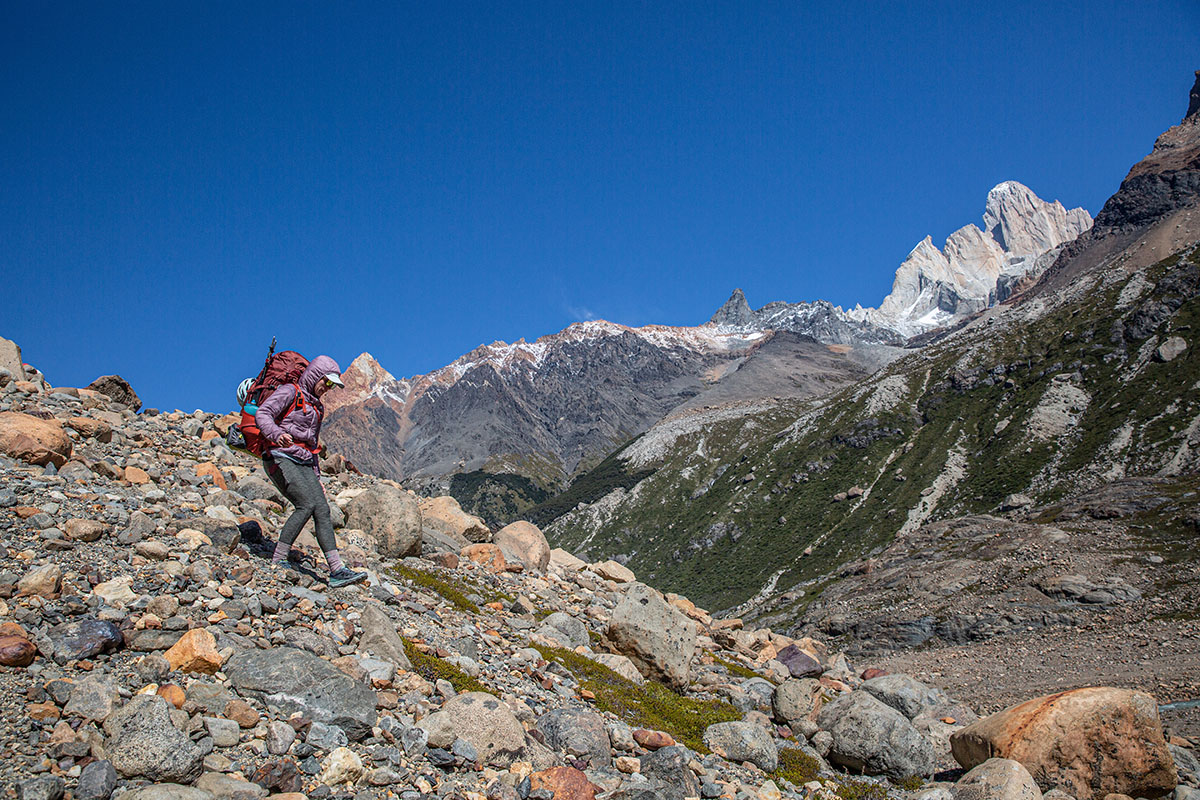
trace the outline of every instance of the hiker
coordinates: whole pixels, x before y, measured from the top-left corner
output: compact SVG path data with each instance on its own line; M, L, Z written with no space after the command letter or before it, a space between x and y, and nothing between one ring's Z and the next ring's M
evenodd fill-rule
M290 568L288 557L292 545L309 518L313 518L317 541L327 560L330 573L329 586L334 588L365 580L368 574L351 570L343 564L337 548L328 502L320 482L319 447L318 440L324 409L320 398L332 387L343 387L338 364L330 357L324 355L313 358L296 383L281 384L258 408L253 418L269 446L263 452L264 467L270 479L295 506L295 510L282 527L272 562Z

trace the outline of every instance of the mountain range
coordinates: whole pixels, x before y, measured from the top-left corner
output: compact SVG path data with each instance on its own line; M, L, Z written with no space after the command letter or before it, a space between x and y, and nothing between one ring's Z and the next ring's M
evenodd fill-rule
M366 352L346 369L347 391L332 396L325 434L332 445L367 472L398 478L425 492L451 492L467 508L500 525L561 491L574 478L662 419L711 404L768 403L777 399L818 396L857 380L902 355L911 337L945 326L1007 298L1017 287L1035 280L1067 243L1092 225L1088 211L1045 202L1020 183L1008 180L988 192L981 228L972 224L957 230L940 250L926 236L898 268L892 290L879 308L846 310L825 301L768 304L754 311L737 289L707 323L693 327L646 326L634 328L600 320L578 323L532 342L485 344L427 375L397 379Z

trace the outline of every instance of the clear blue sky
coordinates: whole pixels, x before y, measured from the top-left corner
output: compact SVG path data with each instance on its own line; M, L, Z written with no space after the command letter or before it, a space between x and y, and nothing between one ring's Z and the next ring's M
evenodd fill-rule
M228 411L238 379L256 372L270 337L312 356L325 351L343 363L368 350L397 376L430 371L483 342L536 338L592 316L627 324L699 324L739 285L755 307L774 300L878 304L904 255L927 233L940 243L957 227L980 219L987 189L1005 179L1023 181L1043 197L1096 212L1161 131L1180 120L1200 54L1200 2L819 3L787 2L254 3L234 2L6 3L0 19L0 264L4 297L0 330L58 385L82 385L109 371L125 375L151 407Z

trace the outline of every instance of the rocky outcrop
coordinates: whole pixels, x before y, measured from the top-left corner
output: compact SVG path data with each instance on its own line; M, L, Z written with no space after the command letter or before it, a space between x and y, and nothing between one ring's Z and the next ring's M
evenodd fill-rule
M41 419L30 415L16 412L0 412L0 453L37 465L53 464L56 468L63 466L70 457L73 449L71 441L59 421Z
M392 558L400 558L421 553L422 519L418 502L410 493L382 483L354 496L345 508L348 526L362 530L375 541L379 553Z
M137 394L129 383L119 375L104 375L94 380L87 388L93 391L98 392L108 397L115 402L127 407L135 412L141 409L142 403Z

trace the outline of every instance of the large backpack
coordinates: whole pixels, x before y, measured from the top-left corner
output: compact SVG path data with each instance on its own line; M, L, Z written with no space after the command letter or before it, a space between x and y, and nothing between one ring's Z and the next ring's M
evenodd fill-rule
M249 378L239 386L238 398L241 409L241 421L230 428L226 443L234 448L244 450L261 457L269 448L269 444L261 433L254 416L260 403L264 401L279 387L286 384L295 384L309 364L308 360L296 351L274 352L276 343L273 339L263 367L259 374L251 383ZM302 393L297 385L297 398L302 403Z

